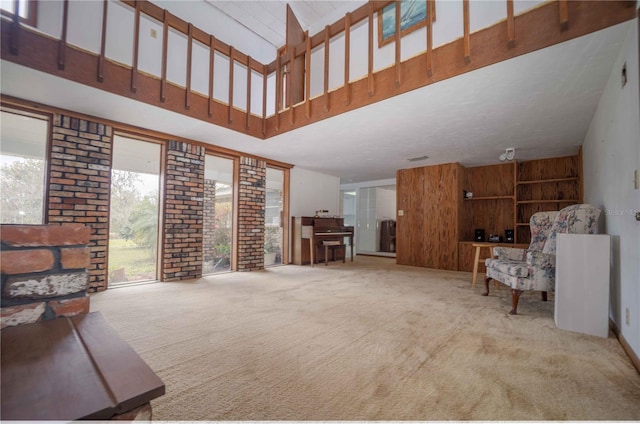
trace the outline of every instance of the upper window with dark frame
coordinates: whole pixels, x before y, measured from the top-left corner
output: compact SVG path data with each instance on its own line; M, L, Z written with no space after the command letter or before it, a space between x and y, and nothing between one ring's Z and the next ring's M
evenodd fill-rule
M37 12L38 0L0 0L0 8L4 16L12 17L15 11L16 5L17 4L21 22L29 26L36 27L37 25Z

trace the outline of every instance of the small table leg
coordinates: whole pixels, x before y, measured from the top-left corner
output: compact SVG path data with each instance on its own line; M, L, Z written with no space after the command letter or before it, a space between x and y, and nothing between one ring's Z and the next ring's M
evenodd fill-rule
M478 269L478 265L480 258L480 254L481 246L476 246L475 251L474 264L473 268L472 281L472 287L475 287L476 282L477 278Z

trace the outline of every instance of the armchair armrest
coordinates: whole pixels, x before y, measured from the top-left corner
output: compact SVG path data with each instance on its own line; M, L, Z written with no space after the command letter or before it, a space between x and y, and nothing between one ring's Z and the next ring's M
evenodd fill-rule
M502 260L508 260L525 261L527 252L529 252L525 249L495 246L497 247L493 247L494 258L495 257Z

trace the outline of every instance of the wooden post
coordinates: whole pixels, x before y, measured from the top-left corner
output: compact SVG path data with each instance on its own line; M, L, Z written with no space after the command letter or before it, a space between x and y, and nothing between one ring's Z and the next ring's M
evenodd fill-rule
M63 5L62 29L61 38L59 41L58 58L58 70L65 70L66 54L66 49L67 45L66 41L67 37L68 17L68 0L64 0ZM18 22L19 20L19 11L20 10L16 9L16 13L18 16Z
M469 0L463 0L463 9L464 31L464 60L466 64L470 63L470 28L469 5Z
M166 93L167 71L168 49L168 30L169 12L165 9L163 12L163 36L162 59L161 79L160 94L160 100L165 103L166 100Z
M210 50L209 65L209 79L208 102L208 116L211 117L213 116L214 100L214 74L215 52L215 38L212 34L209 37L209 46Z
M401 9L401 2L397 0L395 2L395 72L395 83L396 87L399 87L401 83L401 71L400 67L401 59Z
M432 11L436 9L433 5L433 0L427 0L427 8L428 14L426 20L426 43L427 47L426 54L426 66L427 76L431 77L433 72L432 69L432 65L433 61L432 56L433 45L432 34L433 13Z
M373 30L374 21L373 18L373 3L369 1L368 8L368 78L368 93L371 97L374 93L373 68L373 57L374 53L373 46L374 41Z
M188 25L188 33L187 60L186 79L185 102L185 107L187 110L190 109L191 84L192 64L192 56L193 34L193 26L190 22Z
M14 12L12 17L12 21L10 29L10 41L9 39L10 47L10 53L14 55L18 55L19 51L19 35L20 27L19 4L19 0L13 0L14 8Z
M280 130L280 110L282 102L282 72L281 57L278 52L276 59L276 79L275 112L276 121L275 126L276 130Z
M98 58L97 80L100 82L104 82L104 66L106 46L106 34L107 24L108 4L108 0L103 0L102 28L101 29L101 45L100 54Z
M307 118L310 118L311 112L310 93L311 75L311 38L307 30L305 36L306 47L305 58L305 113Z
M324 109L327 113L330 109L329 102L329 96L328 92L329 80L329 48L330 32L330 28L327 24L325 27L324 37L325 35L324 44L324 96L325 102Z
M513 0L507 0L507 23L508 43L508 47L512 49L515 45L515 37L514 14L514 5Z
M233 46L230 46L229 51L229 88L228 111L228 122L230 125L233 121L232 119L233 101L233 91L234 69L234 57L233 59L234 50Z
M267 105L267 65L263 65L263 84L262 119L262 131L263 137L266 133L266 119L267 109L266 111Z
M249 120L251 112L251 88L252 82L251 78L252 74L251 65L251 56L247 56L247 86L246 109L246 128L248 131L250 126L249 124Z
M131 92L136 92L137 88L137 76L138 60L139 40L140 18L140 10L141 4L140 0L136 0L135 5L134 33L133 57L132 61L131 80L131 87L130 85Z
M345 103L347 105L349 105L351 100L351 93L349 81L350 52L350 38L351 14L347 13L345 16L345 38L344 36L345 42L344 77Z
M294 65L294 49L293 47L289 53L289 59L288 68L284 67L288 69L287 78L287 99L286 103L289 108L289 116L290 124L293 125L294 121L293 113L294 109L293 104L293 87Z
M567 0L559 0L559 17L561 30L563 31L567 30L569 25L568 2Z

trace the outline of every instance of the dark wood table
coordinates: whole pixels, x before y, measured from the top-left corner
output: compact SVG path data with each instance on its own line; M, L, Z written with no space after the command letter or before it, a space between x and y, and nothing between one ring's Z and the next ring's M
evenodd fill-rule
M45 420L108 419L115 415L134 409L165 393L165 386L153 371L125 341L124 342L98 311L86 315L58 319L4 329L1 333L1 402L0 419L5 420Z

